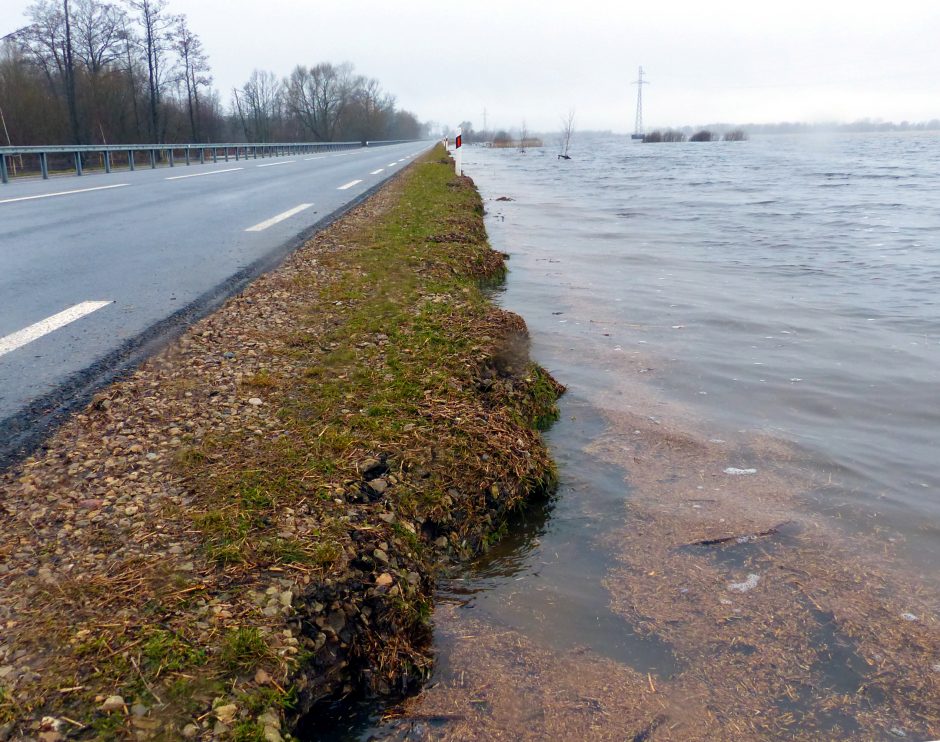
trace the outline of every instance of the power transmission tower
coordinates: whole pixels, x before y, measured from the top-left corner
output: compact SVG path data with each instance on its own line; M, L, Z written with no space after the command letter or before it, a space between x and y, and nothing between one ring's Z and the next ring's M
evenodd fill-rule
M643 85L651 84L644 79L644 72L642 66L640 66L638 80L631 83L638 86L637 105L636 111L635 130L633 136L634 139L642 138L643 134L642 107L642 93Z

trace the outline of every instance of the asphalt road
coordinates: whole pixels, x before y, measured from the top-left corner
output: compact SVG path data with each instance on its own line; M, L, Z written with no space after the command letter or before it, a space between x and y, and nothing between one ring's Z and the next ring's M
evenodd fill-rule
M39 445L54 425L75 407L86 402L97 388L140 362L147 354L266 270L309 235L360 200L432 145L428 141L269 159L176 167L16 182L0 187L0 468Z

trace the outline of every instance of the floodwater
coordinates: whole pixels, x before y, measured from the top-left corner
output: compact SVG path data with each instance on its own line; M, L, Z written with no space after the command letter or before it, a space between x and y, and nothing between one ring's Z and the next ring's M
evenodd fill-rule
M569 161L559 161L552 150L464 150L464 167L485 196L491 244L510 255L511 274L499 303L524 317L532 335L532 356L568 387L560 421L547 437L562 476L556 499L521 516L510 538L463 575L443 586L435 619L437 666L429 687L388 720L357 736L402 739L932 739L940 736L940 466L936 444L940 428L940 315L936 288L940 279L940 138L936 134L763 137L748 142L644 145L622 137L583 136Z

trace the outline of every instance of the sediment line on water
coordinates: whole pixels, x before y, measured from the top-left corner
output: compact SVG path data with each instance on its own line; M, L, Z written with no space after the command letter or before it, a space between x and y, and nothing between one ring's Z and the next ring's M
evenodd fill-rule
M324 231L132 374L102 391L35 454L1 476L3 520L0 531L0 738L119 738L280 739L317 705L361 694L397 696L422 680L430 669L429 624L435 575L443 567L481 552L499 537L510 513L523 502L551 491L557 478L538 431L555 419L561 386L529 359L526 327L519 317L492 306L482 289L504 275L503 257L487 245L481 201L470 179L453 176L452 164L439 147L360 207Z

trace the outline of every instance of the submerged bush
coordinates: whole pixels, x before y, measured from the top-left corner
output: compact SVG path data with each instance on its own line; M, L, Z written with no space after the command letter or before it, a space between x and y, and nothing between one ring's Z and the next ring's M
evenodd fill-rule
M746 141L748 137L747 133L742 129L737 129L730 131L726 132L723 137L724 141Z
M677 130L668 129L664 131L655 130L644 135L643 142L648 143L673 142L685 142L685 136L682 132Z
M695 142L710 142L716 140L716 135L711 132L712 131L702 129L691 136L690 141Z

